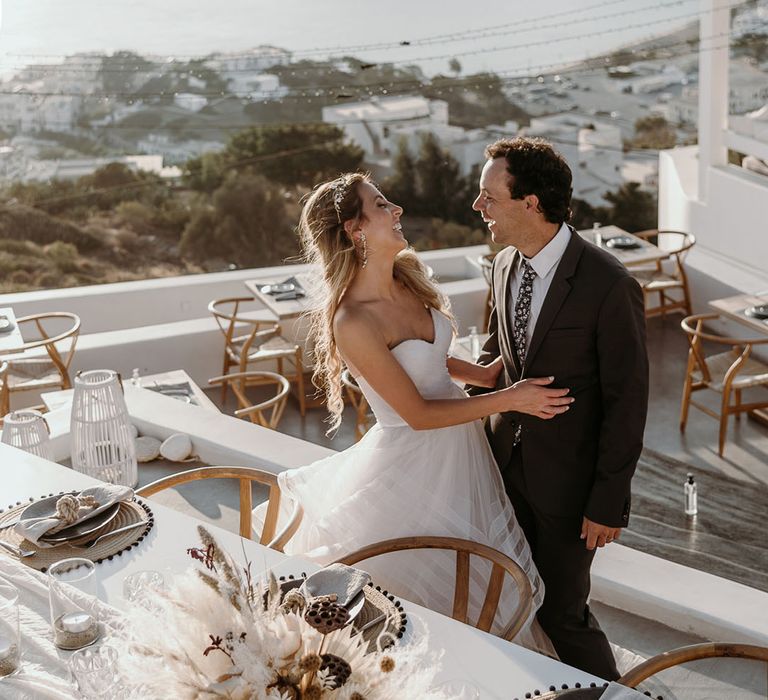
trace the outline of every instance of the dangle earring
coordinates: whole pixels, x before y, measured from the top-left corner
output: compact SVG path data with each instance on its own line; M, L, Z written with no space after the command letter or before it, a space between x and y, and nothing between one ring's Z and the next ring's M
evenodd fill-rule
M362 268L366 267L368 259L367 254L367 245L365 233L361 232L359 240L360 240L362 249L361 252Z

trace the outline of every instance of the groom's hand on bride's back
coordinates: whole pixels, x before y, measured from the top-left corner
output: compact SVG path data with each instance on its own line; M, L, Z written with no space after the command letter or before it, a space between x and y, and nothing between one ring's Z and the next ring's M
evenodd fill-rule
M571 391L567 388L555 388L548 386L554 381L554 377L544 377L520 380L504 391L509 392L513 404L508 410L529 414L545 420L548 420L568 411L575 398L566 395Z

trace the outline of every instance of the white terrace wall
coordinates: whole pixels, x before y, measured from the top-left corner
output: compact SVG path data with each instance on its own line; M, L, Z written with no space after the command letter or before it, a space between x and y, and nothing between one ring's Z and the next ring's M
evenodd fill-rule
M0 295L0 307L11 306L17 317L45 311L70 311L81 317L82 327L72 370L110 368L129 376L132 368L139 368L142 375L182 368L200 385L221 372L223 339L207 309L208 303L217 298L249 295L244 280L292 275L307 268L301 264L73 288ZM437 279L447 280L440 285L450 299L462 334L469 325L481 325L487 288L476 259L488 251L487 245L420 253L425 263L432 268ZM304 343L307 323L299 318L281 322L283 335ZM28 404L37 402L37 396L19 397L18 407L25 397ZM258 313L267 319L274 318L265 307Z

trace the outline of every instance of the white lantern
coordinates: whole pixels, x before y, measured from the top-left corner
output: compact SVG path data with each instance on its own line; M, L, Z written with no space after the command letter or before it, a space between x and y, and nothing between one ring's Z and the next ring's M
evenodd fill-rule
M76 470L106 482L134 487L138 482L137 462L130 420L119 375L111 370L92 370L80 373L75 377L71 419L72 451L72 466Z
M7 444L30 453L49 460L51 459L49 435L49 427L41 412L34 410L17 410L9 413L3 418L2 443Z

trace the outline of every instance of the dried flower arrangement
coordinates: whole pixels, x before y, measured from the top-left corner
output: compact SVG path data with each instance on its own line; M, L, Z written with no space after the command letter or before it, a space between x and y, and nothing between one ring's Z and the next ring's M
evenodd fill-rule
M178 577L167 591L132 611L118 641L123 648L121 663L125 676L143 687L144 697L250 700L400 700L415 698L422 700L445 700L444 692L433 687L439 669L439 654L427 650L427 638L397 644L386 651L368 653L368 643L349 623L346 609L336 603L333 595L308 601L295 589L282 596L278 582L272 574L267 583L255 583L248 563L240 568L203 526L198 527L203 547L187 550L203 567Z

